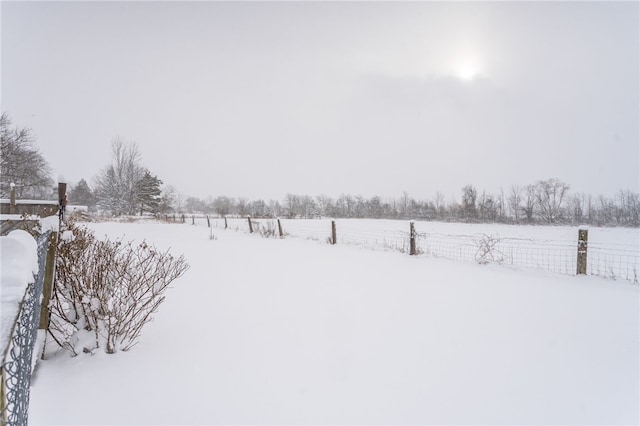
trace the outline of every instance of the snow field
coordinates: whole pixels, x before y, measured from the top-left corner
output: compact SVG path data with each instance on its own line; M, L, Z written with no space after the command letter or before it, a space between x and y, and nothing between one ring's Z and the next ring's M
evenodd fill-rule
M486 259L503 265L543 270L570 275L576 275L577 239L579 226L560 226L452 223L427 221L415 221L416 242L419 252L430 256L462 261L476 262L488 243L494 244ZM594 228L589 233L587 273L613 279L626 280L637 284L640 279L640 230L636 228ZM364 219L336 219L338 244L351 244L377 249L409 251L409 220ZM331 219L281 219L282 228L289 236L324 241L330 236ZM227 222L230 229L248 232L248 221L243 218L229 218ZM252 222L275 228L275 221L271 219L259 219ZM224 219L211 218L212 227L224 228ZM206 227L206 218L200 217L195 219L196 224Z
M186 225L90 223L96 234L146 241L184 255L192 268L171 287L153 322L143 331L140 343L132 351L71 358L64 352L40 364L31 391L30 424L510 424L627 424L639 422L639 303L637 286L593 277L570 277L541 272L482 265L318 243L296 239L275 240L215 229L216 240L210 240L208 228Z

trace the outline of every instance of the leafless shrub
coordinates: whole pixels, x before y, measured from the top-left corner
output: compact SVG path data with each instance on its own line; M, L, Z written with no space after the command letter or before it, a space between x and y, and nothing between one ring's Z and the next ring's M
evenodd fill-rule
M184 274L189 267L183 257L175 258L168 252L161 252L144 242L137 245L119 240L99 240L86 228L70 225L70 229L63 233L58 246L58 256L56 266L56 279L51 306L51 317L50 332L58 344L76 355L81 347L87 353L103 346L106 353L114 353L120 350L127 350L136 344L143 326L148 323L164 299L164 292L172 281Z
M253 222L254 229L258 234L265 238L279 238L279 233L276 227L273 222L269 221L267 222Z
M477 249L475 256L474 255L476 261L481 264L494 263L502 263L504 259L503 253L496 247L500 240L499 238L485 234L482 234L474 238Z

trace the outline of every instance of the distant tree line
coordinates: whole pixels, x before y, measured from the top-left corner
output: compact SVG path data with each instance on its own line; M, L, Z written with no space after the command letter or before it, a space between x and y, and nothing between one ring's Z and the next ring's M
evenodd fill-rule
M247 216L262 218L272 217L305 218L325 217L350 218L409 219L484 223L488 222L522 224L580 224L640 227L640 193L620 189L613 197L597 196L581 193L571 193L569 185L555 178L538 181L524 186L514 185L497 193L479 191L472 183L461 188L460 198L446 199L442 192L437 192L431 200L417 200L405 192L399 198L365 197L359 195L343 194L336 198L324 195L314 196L287 193L283 200L252 200L225 196L209 197L205 200L180 194L142 165L142 157L136 144L117 139L112 142L112 161L99 172L92 188L84 178L68 189L68 203L88 206L91 211L100 211L116 215L148 214L153 215L192 213ZM0 121L2 182L0 193L5 198L11 181L16 184L17 195L21 198L57 198L49 166L35 146L29 129L12 128L9 118L3 113Z
M299 218L331 217L344 218L406 219L480 223L543 224L581 224L640 227L640 194L627 190L620 190L614 197L594 196L581 193L570 194L569 185L553 177L524 186L512 185L506 194L503 190L496 194L477 190L472 184L462 187L460 200L445 200L445 196L439 191L431 200L417 200L405 192L398 198L386 199L376 196L368 198L357 195L343 194L336 198L323 195L313 197L308 195L287 194L282 201L271 200L267 201L221 196L206 201L195 197L188 197L178 212L226 215L250 216L258 218L278 217Z

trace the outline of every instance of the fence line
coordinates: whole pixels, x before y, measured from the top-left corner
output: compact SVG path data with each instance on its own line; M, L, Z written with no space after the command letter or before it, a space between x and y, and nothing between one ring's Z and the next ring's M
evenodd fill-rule
M416 242L416 254L426 255L460 261L509 265L530 269L538 269L568 275L576 275L577 263L578 239L571 241L561 240L500 237L484 234L454 234L415 232ZM608 244L588 243L586 274L615 279L623 279L637 284L640 280L640 247L628 244L614 243ZM348 220L337 221L337 235L339 244L352 244L374 249L391 250L410 253L410 232L408 222L398 222L404 229L389 230L377 229L351 229ZM285 236L309 239L324 242L330 242L332 237L331 220L323 219L306 220L292 219L282 219L281 223ZM228 228L235 231L249 232L247 218L227 218ZM276 219L252 219L252 223L259 228L268 226L278 230ZM211 218L210 223L212 227L223 228L225 223L224 219ZM206 217L201 219L207 224Z
M1 396L0 417L2 425L26 425L28 418L29 398L32 369L34 364L33 353L37 338L43 288L46 255L47 251L50 231L37 237L38 257L38 273L33 283L29 283L20 306L19 312L12 329L11 336L3 353L1 372Z

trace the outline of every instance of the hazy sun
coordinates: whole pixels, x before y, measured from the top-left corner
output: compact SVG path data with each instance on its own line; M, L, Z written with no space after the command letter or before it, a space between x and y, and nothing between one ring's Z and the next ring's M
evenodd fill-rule
M455 76L462 80L469 81L474 79L479 76L480 70L478 66L472 63L461 63L456 66L454 70Z
M469 48L458 52L452 56L452 59L450 63L450 71L452 75L461 80L466 81L474 80L484 74L483 63L484 63L483 56L478 50Z

